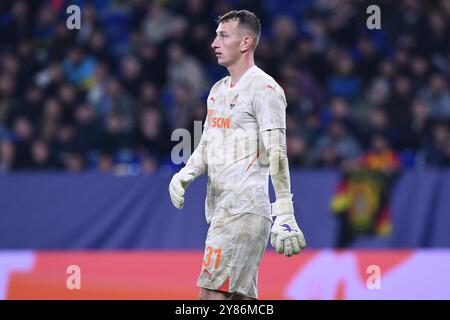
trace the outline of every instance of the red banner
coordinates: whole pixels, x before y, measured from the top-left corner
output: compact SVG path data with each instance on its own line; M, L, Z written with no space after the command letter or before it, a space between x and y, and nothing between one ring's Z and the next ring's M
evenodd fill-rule
M150 251L82 251L40 252L24 251L0 251L0 298L5 299L198 299L198 289L195 284L200 271L203 253L199 251L164 251L160 252ZM264 254L259 275L259 289L260 299L450 299L450 291L448 270L450 270L450 250L360 251L307 250L301 254L290 258L270 252Z

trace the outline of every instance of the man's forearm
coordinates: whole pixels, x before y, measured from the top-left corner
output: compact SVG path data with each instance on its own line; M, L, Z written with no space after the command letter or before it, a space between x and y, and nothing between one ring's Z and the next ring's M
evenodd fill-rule
M207 168L206 153L206 131L204 131L199 144L192 154L189 158L185 166L182 170L182 172L194 175L194 179L206 172Z
M279 161L277 166L278 170L274 169L272 174L271 172L271 179L275 193L276 199L280 199L290 197L291 195L290 177L289 166L287 157L276 160L275 158L273 161ZM270 166L272 167L272 159ZM272 168L271 170L272 173Z
M270 167L270 172L272 184L276 195L276 199L281 199L291 197L291 191L289 165L287 155L285 129L275 129L262 132L263 141L267 151Z

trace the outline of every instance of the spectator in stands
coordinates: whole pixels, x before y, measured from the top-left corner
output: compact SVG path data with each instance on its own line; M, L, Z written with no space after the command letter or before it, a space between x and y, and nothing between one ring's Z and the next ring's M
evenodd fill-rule
M129 94L118 79L112 76L110 76L106 81L105 91L99 103L97 113L101 119L105 119L112 112L116 111L121 114L121 117L123 117L125 127L129 130L134 130L136 120L135 117L138 107L135 101Z
M401 168L401 164L399 156L391 146L389 136L382 131L378 132L373 132L370 139L370 148L363 156L361 162L362 166L370 170L379 171L386 174L395 174Z
M139 119L138 138L139 151L142 155L152 153L153 155L152 159L156 160L156 164L161 163L164 158L170 151L170 137L169 128L164 118L162 111L157 106L150 106L141 110ZM143 158L147 159L150 158L150 154Z
M309 151L308 146L304 138L300 136L296 135L290 135L287 139L288 158L291 165L298 167L302 167L309 166L309 162L310 160L308 156Z
M78 87L85 88L90 88L93 84L93 77L96 66L96 61L92 56L86 55L85 50L78 46L70 48L66 58L62 63L62 67L64 71L65 77L68 81Z
M432 75L426 88L423 92L423 98L430 107L430 113L433 118L438 119L450 119L450 93L447 82L443 75L439 73L436 73Z
M16 79L12 76L8 74L0 74L0 126L11 126L12 122L12 118L17 114L17 111L20 107L17 100L15 96L16 92Z
M133 148L135 143L135 140L133 136L133 131L128 128L126 123L126 119L120 111L116 109L112 109L107 115L104 124L103 133L102 131L100 142L100 146L101 150L105 151L114 157L114 156L119 154L121 152L126 152Z
M169 59L167 68L168 86L170 89L174 90L179 86L183 84L187 85L190 89L195 97L199 97L206 87L206 80L204 77L203 71L199 62L194 58L186 53L184 49L180 43L174 42L169 45L168 50Z
M430 117L429 110L428 106L423 99L417 97L413 101L410 107L410 111L412 120L408 125L406 129L402 133L401 140L403 144L402 147L409 150L416 150L418 149L427 142L426 140L430 134L430 130L432 121Z
M358 157L361 153L360 147L356 139L349 133L345 124L337 120L333 120L328 124L326 134L318 139L311 151L311 156L315 166L320 167L340 166L343 161L349 159Z
M58 166L58 164L51 153L47 144L44 140L34 140L31 146L31 167L34 169L56 169Z
M5 138L0 138L0 173L3 173L8 172L14 169L15 169L15 157L16 155L15 148L14 144L11 139Z
M30 159L31 161L30 153L30 149L34 136L34 129L30 121L25 117L18 117L14 120L13 127L13 132L15 144L16 154L16 164L17 168L27 168L31 166Z
M339 52L338 56L334 58L334 72L330 76L328 80L328 89L332 96L340 96L352 101L356 98L361 86L361 77L356 72L355 68L355 64L351 57L348 53L344 52Z
M435 121L431 129L431 133L430 142L426 143L422 149L421 154L426 165L435 166L443 166L447 164L448 150L448 145L450 141L450 133L447 121Z
M131 55L123 56L120 65L122 82L124 86L125 91L127 92L135 99L139 96L140 84L142 83L141 68L140 62L136 57Z
M85 103L82 103L75 108L73 117L74 119L74 126L73 124L74 131L73 146L84 156L91 156L92 151L97 151L101 142L99 138L101 135L101 121L97 118L95 116L93 108L89 105Z

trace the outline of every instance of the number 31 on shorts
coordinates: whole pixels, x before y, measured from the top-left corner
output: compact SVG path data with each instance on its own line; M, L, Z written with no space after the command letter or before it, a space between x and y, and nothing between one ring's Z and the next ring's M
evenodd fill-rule
M211 265L212 261L213 259L214 261L214 267L216 270L219 266L221 255L221 249L219 248L216 249L211 246L207 246L205 251L205 255L203 263L203 265L206 269L207 268Z

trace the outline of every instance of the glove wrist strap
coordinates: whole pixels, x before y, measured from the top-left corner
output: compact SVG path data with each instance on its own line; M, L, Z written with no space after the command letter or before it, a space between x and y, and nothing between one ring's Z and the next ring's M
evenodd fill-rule
M197 177L198 173L199 170L197 168L193 167L185 166L179 172L182 174L186 174L191 175L195 178L194 179Z
M271 204L272 208L272 217L288 214L294 214L294 210L292 198L292 193L289 197L275 200L277 201Z

